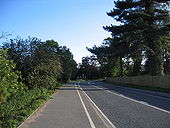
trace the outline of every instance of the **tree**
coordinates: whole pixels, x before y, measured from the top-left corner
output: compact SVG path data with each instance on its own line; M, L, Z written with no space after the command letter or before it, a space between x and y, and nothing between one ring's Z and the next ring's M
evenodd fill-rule
M163 50L164 64L164 72L167 76L168 75L170 74L170 33L169 35L162 37L161 40L162 41L164 45L163 46Z
M87 50L96 55L99 61L100 65L100 71L104 73L102 74L106 77L107 76L122 76L124 75L125 63L124 63L126 59L124 59L127 51L123 49L126 49L126 45L122 43L118 43L117 40L115 40L111 38L108 38L104 40L102 45L99 47L94 46L93 48L87 48Z
M56 54L58 50L58 43L52 40L53 41L49 41L43 42L37 46L36 50L32 52L31 59L30 59L32 63L31 66L32 67L31 72L30 70L27 80L28 78L29 87L33 88L34 87L43 87L51 89L55 89L59 79L61 77L62 69L61 63L58 55Z
M73 58L73 56L69 49L70 48L68 48L65 46L60 46L59 49L58 54L60 58L62 64L63 72L61 75L61 81L66 82L72 79L75 79L75 77L77 70L77 64Z
M14 94L18 91L20 91L24 89L25 87L19 80L21 79L20 72L16 71L14 71L15 67L15 63L14 65L13 61L7 59L7 48L6 50L2 49L0 49L0 103L5 102L8 97Z
M84 57L82 58L82 62L83 63L79 64L77 75L79 78L92 79L96 79L100 77L99 67L99 63L96 57L94 55L89 57L87 56L88 57Z
M122 0L124 1L119 1L115 2L115 8L107 14L112 17L117 21L122 23L118 26L114 26L114 25L104 27L104 29L110 32L112 32L112 37L114 41L113 45L115 48L115 42L120 45L121 50L126 54L133 54L134 60L140 61L135 65L139 68L139 64L141 60L139 56L143 53L140 51L146 51L147 59L148 70L148 74L153 75L163 75L162 43L160 40L161 37L169 32L170 25L168 24L160 24L167 19L169 14L167 10L166 11L165 6L167 6L167 1L161 0Z
M14 39L10 39L10 41L6 42L3 44L3 48L8 48L8 59L14 61L14 62L16 65L15 70L21 71L22 76L23 80L23 81L27 86L28 84L28 83L27 79L28 75L32 69L33 61L31 60L31 56L32 54L37 48L40 44L41 42L42 41L36 38L27 37L29 38L24 40L20 37L18 37Z
M73 58L72 54L67 47L63 46L59 46L59 45L56 41L52 40L42 41L40 39L34 38L29 37L29 38L24 40L24 39L17 37L19 38L13 39L11 39L10 42L4 43L4 48L8 48L9 49L8 54L9 55L8 59L12 60L16 63L16 67L15 70L17 70L21 71L21 72L23 79L22 81L30 88L38 87L55 88L59 80L62 80L66 82L68 80L74 77L77 68L76 67L76 63Z
M52 88L56 85L62 71L62 69L58 53L59 47L58 43L54 41L49 41L43 42L40 40L36 38L30 38L26 39L20 39L22 38L11 39L9 43L5 43L3 47L9 49L8 54L8 59L12 60L16 63L16 67L15 70L20 70L23 78L23 81L29 88L40 87Z

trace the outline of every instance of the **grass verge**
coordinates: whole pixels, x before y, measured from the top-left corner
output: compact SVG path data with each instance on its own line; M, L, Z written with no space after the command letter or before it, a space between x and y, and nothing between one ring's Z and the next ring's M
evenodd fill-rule
M82 82L87 80L84 79L80 79L76 80L78 82Z
M21 123L30 115L43 103L47 100L52 97L52 95L54 92L54 90L50 90L43 88L35 88L35 89L19 92L18 92L14 95L10 97L7 101L8 102L2 103L0 105L0 128L17 128L20 123Z
M104 80L103 82L116 85L119 86L127 87L132 88L141 89L153 91L161 92L170 93L170 88L165 88L155 87L141 86L129 84L125 84L119 83L109 82Z

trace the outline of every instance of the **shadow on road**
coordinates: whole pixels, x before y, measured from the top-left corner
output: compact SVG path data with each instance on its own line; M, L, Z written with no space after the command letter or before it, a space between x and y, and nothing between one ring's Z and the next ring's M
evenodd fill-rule
M92 81L94 82L89 82L85 81L87 82L82 82L78 84L78 83L75 82L67 84L61 88L59 89L62 90L76 90L75 85L80 85L83 90L83 91L88 92L93 92L111 91L117 94L122 95L129 98L136 100L140 102L140 101L147 104L158 107L159 108L169 111L170 111L170 99L162 97L146 94L141 92L135 91L131 89L120 87L108 84L101 82ZM81 89L79 88L77 89L81 91ZM97 86L98 88L94 87Z

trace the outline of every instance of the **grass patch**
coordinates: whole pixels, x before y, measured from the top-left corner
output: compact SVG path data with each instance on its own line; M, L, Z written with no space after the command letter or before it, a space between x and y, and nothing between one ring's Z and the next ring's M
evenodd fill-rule
M141 89L153 91L161 92L170 93L170 88L165 88L155 87L141 86L130 84L125 84L119 83L109 82L104 80L103 82L116 85L119 86L127 87L132 88Z
M87 81L83 79L79 79L75 81L80 82Z
M2 103L0 105L0 128L17 128L18 125L22 122L30 115L44 102L51 97L54 92L53 90L49 90L44 88L35 88L35 89L19 92L18 92L14 95L10 97L7 101L8 102Z

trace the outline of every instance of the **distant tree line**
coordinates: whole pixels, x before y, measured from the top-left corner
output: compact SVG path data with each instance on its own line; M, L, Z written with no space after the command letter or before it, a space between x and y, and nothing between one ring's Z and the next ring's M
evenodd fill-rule
M127 75L131 76L144 75L163 75L170 74L170 20L169 9L170 2L165 0L119 0L114 2L115 8L106 14L111 17L115 20L121 24L117 26L113 25L103 27L106 31L111 32L112 37L110 37L104 40L101 46L95 46L91 48L86 49L95 55L100 65L99 73L103 76L122 76Z
M77 74L77 78L80 79L96 79L101 77L100 71L99 69L100 65L97 59L94 55L90 56L89 57L87 56L82 58L82 63L79 63L77 68L78 68Z

